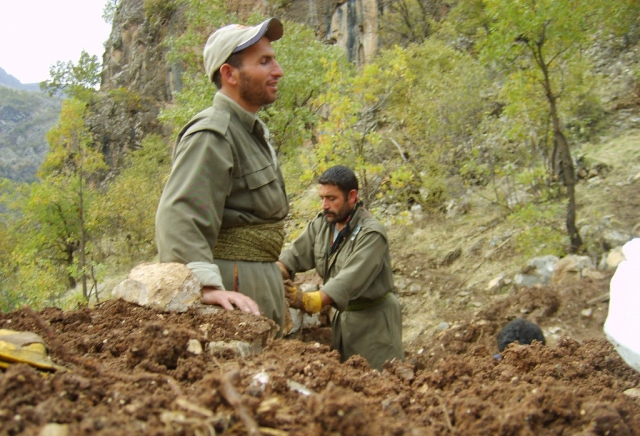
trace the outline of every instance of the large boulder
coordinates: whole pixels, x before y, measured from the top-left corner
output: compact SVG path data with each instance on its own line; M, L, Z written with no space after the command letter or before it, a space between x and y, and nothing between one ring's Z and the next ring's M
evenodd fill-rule
M151 307L164 311L173 312L186 312L189 308L201 308L201 284L199 280L186 265L178 263L144 263L133 268L125 280L118 284L113 290L113 296L139 305Z

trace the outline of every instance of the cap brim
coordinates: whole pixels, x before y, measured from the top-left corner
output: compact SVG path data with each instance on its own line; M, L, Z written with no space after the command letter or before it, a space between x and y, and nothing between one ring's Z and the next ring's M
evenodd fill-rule
M283 27L281 22L276 18L270 18L262 23L259 30L253 37L239 45L234 49L233 53L236 53L254 44L264 36L265 36L272 42L280 39L283 35Z

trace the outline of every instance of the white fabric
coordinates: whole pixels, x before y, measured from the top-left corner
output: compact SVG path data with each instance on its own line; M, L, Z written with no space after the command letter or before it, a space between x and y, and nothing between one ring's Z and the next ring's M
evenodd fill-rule
M604 327L604 332L607 338L615 347L618 353L631 367L640 373L640 238L635 238L624 245L622 250L625 258L618 266L610 284L610 294L609 311Z

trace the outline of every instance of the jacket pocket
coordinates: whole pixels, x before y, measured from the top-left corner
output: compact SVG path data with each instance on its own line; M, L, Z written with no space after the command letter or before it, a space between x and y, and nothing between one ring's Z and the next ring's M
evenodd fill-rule
M279 182L277 173L273 164L264 159L256 160L248 160L243 178L250 193L255 210L260 217L264 219L279 217L286 213L287 203L283 188Z
M258 189L276 180L277 180L277 174L272 162L270 162L265 158L261 156L248 157L243 164L244 178L248 188L252 190Z

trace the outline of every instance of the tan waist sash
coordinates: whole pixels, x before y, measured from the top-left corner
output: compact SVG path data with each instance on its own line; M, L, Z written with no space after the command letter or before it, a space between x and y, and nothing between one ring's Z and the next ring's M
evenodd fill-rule
M258 262L273 262L277 261L283 246L285 233L283 220L275 223L252 225L227 228L221 228L213 252L213 257L217 259Z

